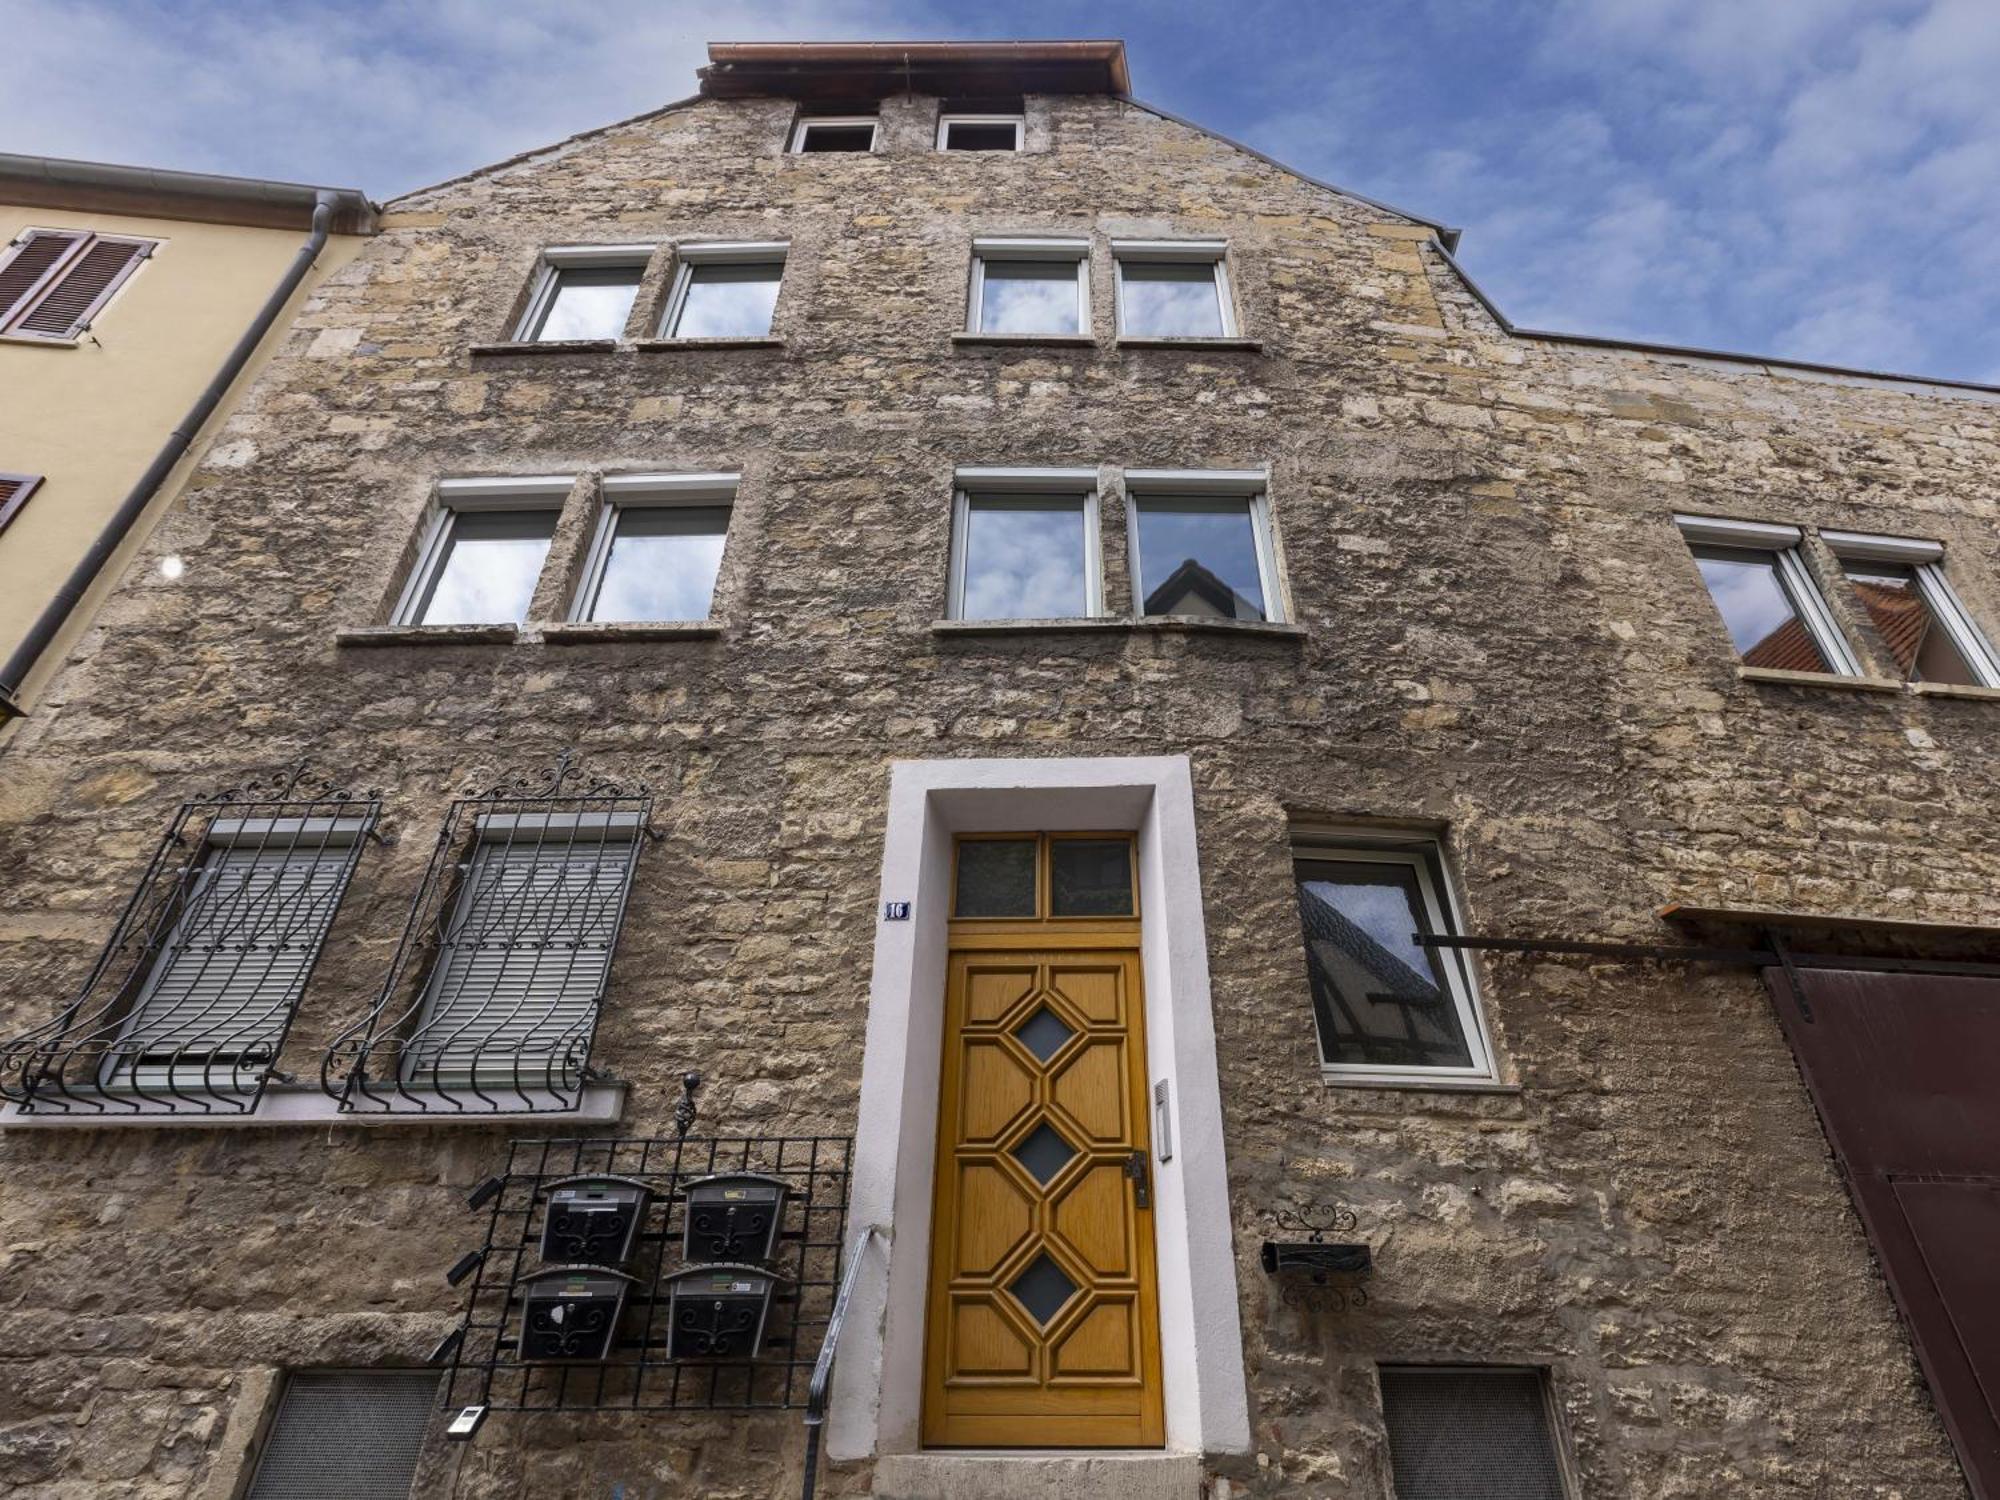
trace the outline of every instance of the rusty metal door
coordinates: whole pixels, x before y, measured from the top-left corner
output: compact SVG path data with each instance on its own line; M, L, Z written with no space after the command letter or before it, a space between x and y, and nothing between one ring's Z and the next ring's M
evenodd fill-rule
M1804 969L1791 973L1771 967L1764 976L1856 1206L1914 1340L1923 1369L1977 1500L2000 1500L2000 979Z

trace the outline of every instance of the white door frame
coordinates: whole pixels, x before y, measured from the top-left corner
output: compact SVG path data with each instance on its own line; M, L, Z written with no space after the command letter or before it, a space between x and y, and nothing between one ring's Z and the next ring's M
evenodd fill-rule
M919 1451L930 1228L940 1077L952 839L957 832L1132 829L1137 833L1149 1088L1166 1081L1172 1160L1159 1162L1160 1124L1154 1124L1155 1232L1167 1448L1196 1453L1247 1453L1250 1431L1189 761L1184 755L1140 758L956 759L895 762L892 768L850 1203L850 1224L888 1229L889 1244L857 1281L836 1369L828 1432L828 1451L836 1461ZM884 920L885 903L910 903L907 920Z

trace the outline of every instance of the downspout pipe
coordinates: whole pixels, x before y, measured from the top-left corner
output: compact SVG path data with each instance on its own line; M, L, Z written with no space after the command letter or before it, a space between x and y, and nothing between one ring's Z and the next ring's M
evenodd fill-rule
M0 670L0 716L25 714L17 699L27 676L132 529L263 342L323 250L340 194L332 189L316 191L309 232L282 277L191 408L171 434Z

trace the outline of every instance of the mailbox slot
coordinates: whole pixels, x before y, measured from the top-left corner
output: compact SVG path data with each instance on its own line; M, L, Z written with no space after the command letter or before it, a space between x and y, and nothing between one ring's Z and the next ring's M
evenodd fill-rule
M756 1262L771 1259L783 1218L789 1185L783 1180L757 1173L718 1174L693 1180L685 1189L686 1206L683 1246L683 1258L691 1264Z
M581 1176L561 1179L549 1184L541 1241L541 1257L546 1264L621 1267L630 1259L651 1200L651 1189L641 1181L620 1176Z
M761 1349L767 1316L778 1278L764 1269L744 1264L710 1264L685 1267L664 1279L670 1290L669 1358L675 1359L753 1359Z
M521 1279L522 1314L519 1337L520 1357L524 1363L601 1363L610 1355L627 1295L636 1279L618 1271L592 1266L555 1266L532 1272Z

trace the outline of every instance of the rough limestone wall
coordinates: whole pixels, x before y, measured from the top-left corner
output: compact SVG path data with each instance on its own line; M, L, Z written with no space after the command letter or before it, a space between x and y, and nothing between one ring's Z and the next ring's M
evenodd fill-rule
M399 203L386 232L320 292L0 769L0 1005L25 1026L76 985L180 798L298 756L385 794L394 845L367 853L285 1055L298 1074L377 987L450 796L581 747L595 771L651 783L665 840L644 853L594 1058L633 1085L627 1130L666 1129L680 1069L701 1066L710 1121L729 1129L852 1129L889 760L908 756L1187 753L1194 765L1256 1455L1217 1463L1236 1496L1387 1496L1375 1361L1443 1357L1550 1365L1585 1497L1959 1497L1965 1491L1767 1005L1749 976L1505 961L1485 965L1487 1008L1513 1093L1331 1090L1320 1082L1289 874L1288 821L1376 816L1445 826L1476 932L1652 937L1665 899L1995 919L1995 704L1746 684L1669 517L1676 508L1942 537L1970 608L2000 622L1996 407L1978 399L1506 340L1422 245L1427 233L1114 101L1034 102L1026 155L930 154L933 101L891 101L879 157L784 157L788 104L706 105L623 127ZM228 1496L279 1367L414 1361L451 1321L440 1273L476 1235L459 1201L519 1127L0 1133L0 1482L31 1498ZM941 634L951 469L961 463L1269 466L1290 602L1305 638L1156 630L970 637ZM384 619L436 477L612 468L741 469L713 642L342 647L335 631ZM789 237L778 350L474 357L506 332L543 244L675 237ZM795 1490L800 1434L791 1419L493 1420L470 1451L432 1447L419 1494L780 1495ZM975 232L1090 233L1097 348L954 347ZM1110 236L1227 235L1249 353L1114 349L1110 341ZM1271 1207L1324 1195L1352 1204L1380 1262L1366 1307L1288 1306L1255 1266ZM1122 517L1106 505L1108 607L1131 608ZM573 499L554 552L575 558L589 494ZM553 568L540 613L558 611L571 564Z

